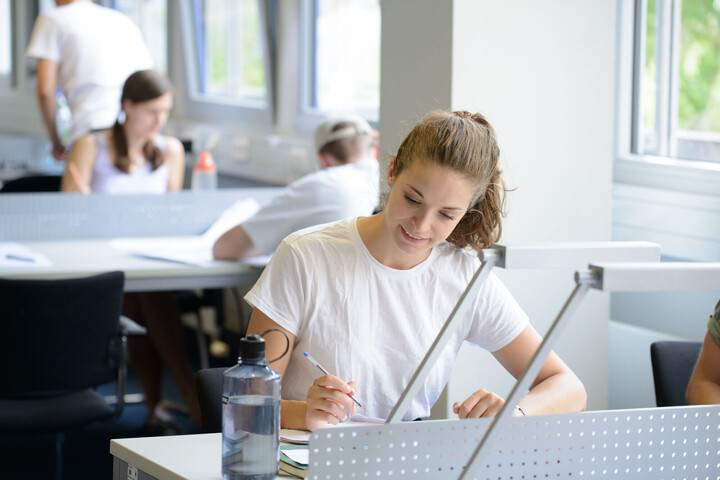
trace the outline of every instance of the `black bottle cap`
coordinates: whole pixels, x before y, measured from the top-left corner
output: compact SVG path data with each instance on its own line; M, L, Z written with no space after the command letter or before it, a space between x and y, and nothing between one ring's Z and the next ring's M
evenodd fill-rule
M260 335L252 334L245 337L240 340L240 357L239 359L240 363L251 364L264 365L266 360L265 355L265 341Z

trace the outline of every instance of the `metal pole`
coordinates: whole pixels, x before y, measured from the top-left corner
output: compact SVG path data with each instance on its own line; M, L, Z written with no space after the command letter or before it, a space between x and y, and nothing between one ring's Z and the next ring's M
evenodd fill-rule
M494 432L509 422L515 407L526 393L539 372L564 328L584 297L594 280L591 276L590 278L580 280L548 331L543 341L522 374L518 378L516 383L500 412L493 420L469 460L465 468L461 474L459 480L465 479L473 469L474 464L478 469L482 462L482 458L488 454L491 443L497 439L493 437Z

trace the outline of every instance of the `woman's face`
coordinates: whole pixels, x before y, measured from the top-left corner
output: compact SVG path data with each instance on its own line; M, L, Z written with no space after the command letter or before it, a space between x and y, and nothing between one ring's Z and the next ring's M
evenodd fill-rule
M415 161L398 175L394 175L392 162L388 171L388 182L390 192L385 212L387 226L399 262L405 263L409 268L421 262L427 257L434 246L446 240L466 212L475 192L474 186L464 177L449 168L425 161Z
M126 127L135 135L149 138L160 132L166 123L173 104L173 95L169 92L155 99L137 103L127 100L123 103L123 109L126 115Z

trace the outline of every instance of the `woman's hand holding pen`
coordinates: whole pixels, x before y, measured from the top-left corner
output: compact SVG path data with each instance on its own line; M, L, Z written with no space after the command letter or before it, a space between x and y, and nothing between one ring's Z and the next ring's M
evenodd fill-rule
M355 395L358 388L354 381L346 383L333 375L326 374L315 379L314 383L308 389L306 409L306 421L307 429L311 431L325 427L328 422L334 425L347 420L349 416L356 412L355 403L349 395Z
M505 403L504 399L495 393L480 389L472 394L464 402L456 402L453 406L453 412L461 419L469 418L492 417L496 416Z

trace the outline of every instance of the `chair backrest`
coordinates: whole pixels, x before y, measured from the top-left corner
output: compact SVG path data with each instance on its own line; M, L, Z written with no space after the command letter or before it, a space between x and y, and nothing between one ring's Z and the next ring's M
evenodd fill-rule
M202 423L202 430L206 433L213 433L222 431L222 404L223 382L223 373L228 369L225 367L202 369L195 373L195 377L201 411Z
M40 192L56 192L60 191L62 177L58 175L31 175L7 181L3 183L0 192L5 193Z
M0 356L5 374L0 384L0 396L42 396L92 387L114 380L117 374L117 362L122 360L122 345L118 343L117 336L122 305L124 278L123 272L112 272L89 277L55 280L38 280L0 279Z
M657 407L670 406L679 406L686 405L685 394L689 380L699 355L702 346L702 342L676 341L660 341L652 343L650 349L656 400Z

